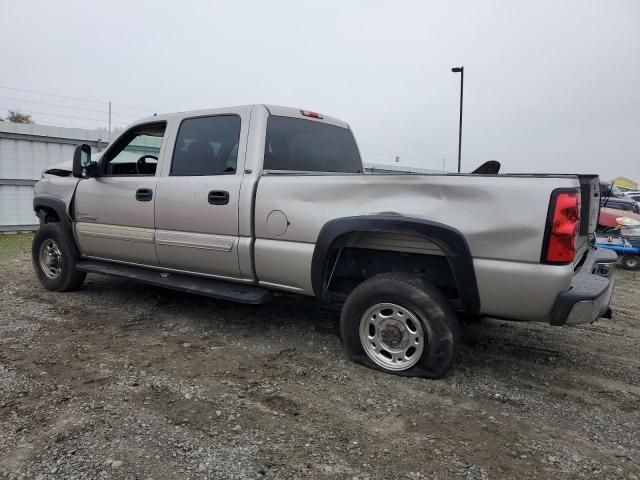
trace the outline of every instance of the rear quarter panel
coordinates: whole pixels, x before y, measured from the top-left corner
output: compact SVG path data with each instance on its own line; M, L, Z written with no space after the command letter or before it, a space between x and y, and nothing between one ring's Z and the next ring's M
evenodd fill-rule
M317 175L266 174L259 180L255 204L255 260L256 274L262 283L312 295L310 266L316 240L320 230L327 221L338 218L362 215L394 215L414 217L436 221L453 227L462 232L472 253L480 290L483 312L499 316L511 316L515 307L522 303L522 295L535 284L534 300L544 304L515 316L524 319L541 319L561 289L567 289L571 279L572 267L545 266L539 264L550 194L555 188L579 186L577 178L552 176L410 175L369 175L365 174ZM288 224L283 234L275 228L273 219L283 218L276 211L283 212ZM506 295L515 298L508 302L500 298Z

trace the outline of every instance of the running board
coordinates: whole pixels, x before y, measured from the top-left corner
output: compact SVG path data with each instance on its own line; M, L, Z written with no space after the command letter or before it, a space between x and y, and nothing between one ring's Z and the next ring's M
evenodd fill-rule
M197 294L217 299L250 304L259 304L267 302L271 296L269 290L256 286L183 274L169 272L113 263L104 261L85 260L78 263L76 268L80 271L124 278L156 286L184 292Z

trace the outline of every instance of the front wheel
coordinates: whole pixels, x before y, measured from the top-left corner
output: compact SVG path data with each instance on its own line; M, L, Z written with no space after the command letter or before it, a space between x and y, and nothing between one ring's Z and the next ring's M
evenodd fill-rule
M344 345L355 361L386 372L406 376L416 376L428 378L441 378L450 369L459 345L459 327L457 317L446 299L438 289L424 279L406 273L387 273L374 276L356 287L346 300L341 315L341 333Z
M621 264L622 268L629 270L636 270L640 269L640 256L634 255L624 255L621 260Z
M86 276L86 272L80 272L75 269L78 257L76 248L70 233L62 227L61 223L48 223L40 227L34 236L32 246L32 261L35 272L40 282L47 290L56 291L69 291L78 289L82 284Z

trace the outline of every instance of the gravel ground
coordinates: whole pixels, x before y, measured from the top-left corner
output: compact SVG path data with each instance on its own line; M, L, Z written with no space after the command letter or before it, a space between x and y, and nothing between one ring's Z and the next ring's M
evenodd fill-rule
M615 318L584 327L564 328L490 320L464 325L461 355L449 377L438 381L401 378L376 372L350 362L340 346L337 315L309 299L282 296L261 307L226 303L98 276L89 276L82 291L64 294L45 292L34 279L29 258L30 236L15 236L0 243L0 478L87 478L158 479L183 478L248 479L275 478L426 479L551 478L640 479L640 273L617 271L614 304Z

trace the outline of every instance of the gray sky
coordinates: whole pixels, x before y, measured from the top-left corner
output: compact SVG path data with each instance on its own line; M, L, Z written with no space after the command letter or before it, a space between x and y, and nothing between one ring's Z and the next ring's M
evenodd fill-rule
M0 0L0 28L3 38L0 86L113 102L163 112L252 103L273 103L305 108L341 118L352 124L365 160L390 163L399 154L402 164L430 168L456 168L459 76L450 72L452 66L465 65L463 170L471 170L490 158L503 162L503 171L597 173L606 179L621 175L640 181L640 0L564 1L328 1L280 1L178 2L150 1L68 2ZM0 116L8 106L52 115L34 114L36 120L95 127L104 118L102 105L0 88ZM117 122L126 123L146 112L114 106ZM41 103L80 107L87 110L66 109Z

